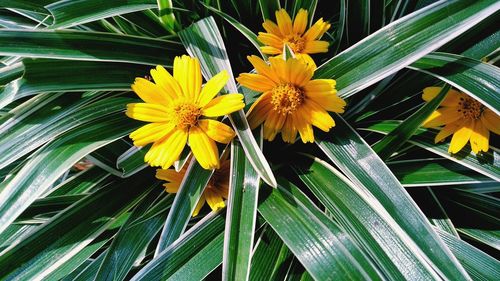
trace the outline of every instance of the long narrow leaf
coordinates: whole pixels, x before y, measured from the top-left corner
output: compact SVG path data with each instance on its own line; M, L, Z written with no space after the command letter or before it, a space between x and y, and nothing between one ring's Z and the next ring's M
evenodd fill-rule
M443 53L431 53L412 64L409 68L425 73L429 74L446 82L463 91L494 111L498 115L500 115L500 98L498 94L500 91L500 69L496 66L473 59L458 55Z
M223 70L227 70L230 76L228 83L225 87L226 91L232 93L238 92L231 68L221 35L213 18L209 17L197 22L179 33L181 40L190 54L199 58L201 63L203 76L207 80L218 73ZM250 129L243 110L239 110L238 112L232 113L229 117L232 124L236 132L248 159L259 175L265 182L272 186L276 187L276 181L272 171L257 143Z
M333 58L318 68L315 74L316 78L336 78L339 95L344 98L352 95L409 65L430 52L435 50L500 9L500 2L493 0L472 1L466 0L442 0L430 5L389 24Z
M222 271L224 280L248 280L255 228L257 212L257 204L259 185L260 181L257 174L245 156L243 149L237 140L233 140L231 146L231 173L230 184L224 245L224 254Z
M468 279L467 274L458 262L432 229L429 223L418 207L384 163L361 137L342 118L335 116L336 126L329 134L324 133L319 135L316 143L320 148L340 169L354 184L365 188L366 192L373 195L389 212L393 218L426 255L429 261L439 273L445 277L457 280Z

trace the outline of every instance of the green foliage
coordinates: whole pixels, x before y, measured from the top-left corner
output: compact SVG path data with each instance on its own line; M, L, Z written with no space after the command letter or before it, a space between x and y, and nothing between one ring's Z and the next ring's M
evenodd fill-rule
M497 135L490 133L490 150L475 156L468 145L456 155L448 154L449 138L441 143L433 143L437 130L419 127L443 99L447 88L452 87L470 95L496 113L500 112L500 34L498 30L500 3L494 0L406 1L283 1L58 0L0 1L0 280L425 280L496 280L500 274L499 203L500 160ZM222 155L229 155L231 162L230 191L225 208L212 212L205 206L196 218L191 214L215 171L202 169L186 148L175 168L187 167L186 175L177 194L166 194L153 169L142 162L148 147L135 148L127 135L141 125L124 114L126 104L139 101L130 87L136 77L147 77L152 66L163 65L171 72L174 57L185 53L199 58L205 81L224 69L231 75L223 93L243 92L247 107L222 120L233 127L238 136L228 145L218 147ZM328 53L311 55L318 66L315 78L336 79L338 94L347 101L346 113L332 116L337 124L327 134L315 128L316 144L263 142L261 129L250 130L245 113L259 94L239 86L233 78L252 69L246 55L262 55L257 35L265 19L275 20L275 11L283 7L293 16L301 7L309 11L308 25L321 18L333 25L321 39L330 42ZM444 91L432 101L425 104L421 97L424 87L444 85Z

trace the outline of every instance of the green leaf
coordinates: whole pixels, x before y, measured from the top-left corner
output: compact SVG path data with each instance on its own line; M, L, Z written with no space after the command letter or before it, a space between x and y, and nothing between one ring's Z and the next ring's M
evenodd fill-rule
M258 51L261 55L262 57L266 56L261 52L260 48L263 44L259 41L256 34L244 25L229 15L225 13L220 10L202 3L206 8L220 16L224 19L240 32L241 34L245 36L248 40Z
M54 218L8 249L0 256L0 275L2 279L18 278L26 280L36 278L42 279L59 267L63 266L64 262L75 255L107 229L110 224L118 217L131 208L147 194L157 184L144 188L153 180L146 173L140 177L136 177L132 180L122 181L98 190Z
M168 215L155 251L155 256L158 257L158 255L178 239L185 230L193 212L214 170L206 170L193 158L191 161L175 197L171 210Z
M156 190L150 193L135 209L124 225L120 229L114 238L103 260L95 277L96 280L124 280L138 257L158 232L160 231L167 216L168 210L173 201L174 195L166 195L154 208L152 205L159 197L159 193L165 194L161 186L156 186ZM141 222L135 223L149 213L151 208L155 209L156 215Z
M384 27L328 61L317 69L315 78L333 78L337 81L338 95L344 98L348 97L392 74L409 65L431 51L435 50L492 14L500 8L500 2L493 0L474 1L464 0L456 0L452 1L440 1L412 13Z
M180 55L182 50L180 42L160 39L149 38L119 34L71 30L10 30L2 29L0 32L0 55L27 57L32 57L92 61L108 61L156 65L161 64L170 67L173 65L173 59L175 55Z
M133 175L145 168L149 165L143 161L146 153L149 149L149 146L140 148L133 146L131 148L118 157L116 163L116 167L122 170L122 177L128 177Z
M132 64L101 62L81 61L77 63L73 61L64 60L34 59L24 59L25 72L22 78L17 79L7 84L3 90L0 87L0 108L18 99L43 92L72 92L98 90L107 91L130 91L130 86L136 78L144 76L148 71L146 67Z
M484 252L461 240L437 228L436 231L454 254L474 280L495 280L500 274L500 262L496 259L490 256Z
M496 148L490 148L489 151L481 153L481 155L471 155L469 146L452 156L448 151L449 142L434 143L436 131L428 129L418 129L417 132L408 142L423 148L445 158L449 159L497 181L500 181L500 157ZM377 133L386 134L391 131L401 123L398 121L393 121L389 120L376 123L361 129L372 131Z
M348 235L339 229L337 225L317 209L295 186L287 182L280 182L277 189L273 189L271 193L264 196L258 207L260 213L304 266L314 279L321 280L326 280L333 277L344 280L379 280L380 278L366 257L359 250Z
M185 46L189 54L196 57L200 60L203 76L207 81L212 77L225 69L231 77L224 89L230 93L236 93L238 92L231 68L221 35L213 18L214 17L208 17L193 24L179 33L181 40ZM243 110L240 110L229 115L230 120L250 162L261 178L267 183L272 186L276 186L276 181L272 171L257 143L250 129Z
M428 280L439 278L422 257L421 252L412 240L407 238L407 234L399 228L391 216L378 201L368 196L363 189L356 186L330 165L319 159L309 159L302 157L293 159L292 167L299 177L327 209L344 229L358 241L382 270L385 276L392 280L404 279L409 280L423 279Z
M111 238L105 235L102 238L101 236L94 240L88 245L84 248L80 250L73 256L56 269L46 276L46 280L61 280L66 277L73 272L87 260L98 251L106 244L108 243Z
M120 112L119 114L110 115L106 119L91 125L78 127L62 136L38 150L13 178L2 191L0 195L2 199L0 203L0 233L12 222L38 197L46 191L63 173L84 156L92 151L109 143L127 134L137 127L136 122L130 122L124 114Z
M55 0L18 0L14 1L8 0L0 0L0 7L4 8L9 8L26 10L41 13L48 14L48 12L44 7L44 6L53 2L55 2Z
M222 263L224 232L224 216L219 213L212 213L206 216L183 235L174 243L161 252L160 255L143 267L137 274L132 277L131 281L146 280L186 280L186 278L193 280L201 280L213 270Z
M264 20L268 19L270 20L274 20L275 12L280 9L281 9L280 1L278 0L258 0L262 15L262 16Z
M62 0L46 6L44 7L51 13L54 18L54 23L49 27L53 29L58 28L65 28L90 22L117 15L155 8L156 8L156 0L137 0L115 1L87 0Z
M293 254L274 231L271 227L266 226L258 238L252 255L249 279L253 281L268 280L278 280L277 276L286 275L285 265L287 263L293 258ZM284 270L285 274L283 274Z
M223 280L248 280L250 270L250 266L257 212L258 193L260 181L258 176L248 160L245 156L244 151L238 140L233 140L231 144L231 173L225 233L222 273Z
M54 95L55 99L47 103L43 102L44 107L39 110L40 104L34 103L33 106L23 104L19 106L32 109L25 114L14 114L11 119L4 123L0 129L2 136L0 139L0 168L2 168L49 141L72 129L83 124L88 124L106 116L123 112L126 104L135 101L129 98L115 97L106 98L95 102L97 96L85 97L76 100L81 94L76 94L70 97L62 95Z
M388 166L404 187L446 186L477 183L482 183L497 182L464 166L448 160L446 159L410 159L412 160L395 161L386 163Z
M18 62L11 65L0 68L0 85L4 85L9 82L17 78L21 77L24 71L24 67L22 63Z
M440 104L447 94L451 87L448 84L441 89L438 95L406 119L396 128L374 145L372 147L382 160L386 160L388 158L402 146L417 130L420 126L432 113Z
M429 262L439 274L444 277L456 280L467 279L467 274L432 229L429 223L418 207L384 163L363 139L340 117L336 116L336 125L331 132L318 134L316 142L320 148L333 162L356 186L361 187L368 193L373 195L389 213L400 227L404 230L425 255Z
M91 167L91 168L84 170L65 180L65 181L54 187L50 190L47 196L48 197L77 194L87 193L91 191L103 182L108 181L111 177L111 175L103 170L97 167Z
M500 115L500 98L498 94L500 91L500 69L496 66L473 59L453 54L443 53L431 53L412 64L409 68L431 75L448 83L469 95L491 109L498 115Z
M169 31L174 32L177 25L175 16L173 12L173 5L172 0L157 0L158 6L159 17L160 21L164 24Z

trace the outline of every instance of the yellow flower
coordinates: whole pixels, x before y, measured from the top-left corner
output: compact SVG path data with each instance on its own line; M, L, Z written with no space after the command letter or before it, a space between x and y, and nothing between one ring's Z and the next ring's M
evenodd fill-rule
M213 211L226 207L225 206L224 199L228 199L229 184L230 162L229 160L223 160L219 169L215 170L206 187L197 204L193 213L193 217L197 215L206 201ZM178 173L173 169L158 169L156 175L157 178L169 182L164 184L166 192L171 193L177 193L183 178L186 172L188 164L184 166Z
M188 143L195 157L201 166L206 169L219 168L219 158L218 151L215 141L228 144L235 134L231 127L211 118L225 115L244 108L243 95L239 94L227 94L214 98L226 83L229 77L225 70L211 78L202 89L202 77L198 59L187 56L175 57L173 76L160 65L150 71L155 83L142 78L137 78L131 87L144 102L128 104L126 114L131 118L150 123L131 133L130 137L136 146L143 146L149 143L154 143L143 159L152 166L159 166L165 169L171 166L179 157L184 147Z
M500 117L479 102L465 94L454 90L450 90L441 104L442 107L433 112L423 124L424 127L435 127L445 125L435 137L435 143L440 142L450 135L453 135L448 151L451 153L457 153L470 141L472 151L477 154L482 151L487 151L489 148L489 133L490 131L496 134L500 134ZM428 87L424 89L422 97L426 101L430 101L441 91L441 87Z
M324 22L322 18L320 19L306 31L308 19L308 10L300 9L293 22L285 9L281 9L275 12L277 24L269 20L265 20L262 26L268 32L259 32L258 39L267 46L261 46L261 50L264 54L275 55L282 54L284 44L288 44L296 56L303 59L308 63L315 66L314 62L308 54L328 52L329 42L319 40L323 35L331 26L328 22Z
M263 93L254 103L249 110L248 120L252 130L264 122L264 138L270 141L274 139L277 133L281 132L283 141L291 143L295 141L298 132L304 143L314 141L313 125L326 132L335 125L334 121L327 111L343 113L346 102L336 95L335 80L331 79L319 79L311 80L314 72L314 67L299 59L290 58L286 61L279 57L269 58L270 65L266 64L263 60L255 56L248 57L258 74L243 73L236 79L240 84L253 90Z

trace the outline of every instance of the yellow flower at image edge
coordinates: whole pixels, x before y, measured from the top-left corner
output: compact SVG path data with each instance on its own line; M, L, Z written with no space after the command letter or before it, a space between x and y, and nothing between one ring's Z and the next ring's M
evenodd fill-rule
M142 146L153 143L144 160L152 166L159 166L165 169L171 166L179 157L184 147L188 143L195 157L201 166L206 169L219 168L219 155L215 141L228 144L235 134L231 127L210 118L226 115L243 108L243 94L228 94L215 97L224 86L229 78L228 74L224 71L216 75L209 80L202 89L202 79L200 65L198 59L187 56L174 58L173 76L160 65L150 71L155 83L142 78L137 78L131 87L144 102L128 104L126 113L130 118L151 123L143 126L130 134L135 146Z
M224 199L228 198L229 183L230 161L228 160L223 160L219 169L215 170L206 187L197 204L193 213L193 217L197 215L206 201L213 211L215 211L224 207L225 207ZM157 169L156 178L167 181L164 185L166 192L171 193L177 193L183 178L186 172L188 164L184 166L178 173L173 169Z
M436 136L435 141L436 143L441 141L453 134L449 149L449 153L457 153L470 141L472 151L477 154L482 151L486 152L489 148L489 133L490 131L496 134L500 134L500 117L479 102L465 94L452 89L447 94L441 103L440 108L433 112L423 124L424 127L433 127L444 126ZM429 87L424 89L422 97L425 101L429 101L436 97L441 90L441 87Z
M307 63L316 66L309 54L321 53L328 52L329 42L319 40L323 35L331 26L328 22L324 22L321 18L306 31L308 20L308 12L301 8L293 21L285 9L281 9L275 12L277 24L267 19L262 25L266 32L259 32L258 39L267 46L261 46L261 50L264 54L273 55L277 55L282 54L284 44L288 44L298 59L304 59Z
M241 74L236 80L245 87L263 93L254 103L249 110L248 119L251 128L253 129L263 123L265 139L272 141L280 131L284 142L294 143L298 132L304 143L314 141L313 125L326 132L335 125L334 121L327 111L343 113L346 102L336 95L335 80L331 79L319 79L311 80L314 73L314 67L300 59L290 58L286 61L279 57L269 58L270 66L261 59L255 56L248 57L258 74L246 73Z

